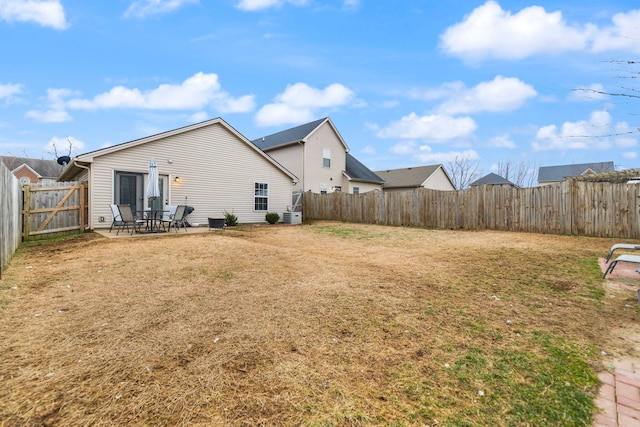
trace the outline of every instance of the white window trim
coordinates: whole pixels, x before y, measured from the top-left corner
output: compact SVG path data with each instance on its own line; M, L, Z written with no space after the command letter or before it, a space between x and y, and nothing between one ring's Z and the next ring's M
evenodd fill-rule
M323 148L323 168L330 168L331 166L331 150L327 148ZM325 165L325 160L328 160L328 165Z
M256 182L258 181L254 182L254 211L257 212L268 212L269 206L269 183L263 182ZM256 203L258 198L265 199L266 199L266 207L264 210L260 209L256 209ZM262 186L263 184L266 188L259 188L261 191L266 190L266 196L264 195L257 195L256 192L257 189L256 186L258 185Z

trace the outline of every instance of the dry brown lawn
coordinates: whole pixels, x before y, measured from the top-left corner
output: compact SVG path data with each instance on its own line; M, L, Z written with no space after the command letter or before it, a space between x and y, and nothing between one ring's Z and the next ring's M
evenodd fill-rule
M249 227L202 234L181 234L128 239L109 239L93 234L21 248L0 283L0 341L3 347L0 368L0 425L436 425L474 425L490 418L505 426L516 403L509 400L508 393L484 376L452 377L446 372L461 364L461 356L480 355L488 361L485 369L497 368L497 354L545 356L541 336L552 336L578 350L595 372L616 355L635 354L634 343L611 337L611 330L631 329L640 317L631 291L604 295L597 262L615 241L608 239L493 232L448 231L333 223L317 223L294 227ZM530 381L526 372L511 372L514 383ZM597 390L584 388L591 397Z

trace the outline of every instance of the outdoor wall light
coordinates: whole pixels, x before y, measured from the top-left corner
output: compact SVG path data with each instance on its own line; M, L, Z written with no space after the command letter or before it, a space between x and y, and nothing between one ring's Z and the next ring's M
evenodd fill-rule
M180 182L181 180L182 179L178 176L177 175L174 179L175 182Z

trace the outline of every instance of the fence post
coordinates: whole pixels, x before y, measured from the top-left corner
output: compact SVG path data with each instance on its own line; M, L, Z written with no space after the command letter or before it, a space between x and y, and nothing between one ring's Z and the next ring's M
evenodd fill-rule
M22 240L27 242L30 231L30 220L29 222L30 214L30 204L31 198L30 185L22 185L23 199L23 207L22 211L23 217L23 229L22 231L23 235Z

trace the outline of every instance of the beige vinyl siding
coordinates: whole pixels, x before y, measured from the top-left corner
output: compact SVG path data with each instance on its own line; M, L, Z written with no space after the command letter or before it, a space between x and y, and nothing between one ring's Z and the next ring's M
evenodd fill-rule
M302 179L304 170L303 169L303 156L304 148L302 144L294 144L274 150L266 152L270 156L280 164L282 165L298 178Z
M454 191L455 189L452 185L450 181L445 174L445 173L440 167L422 184L422 187L438 190L447 191Z
M189 217L189 221L207 225L207 217L223 217L223 211L233 212L241 223L264 222L265 211L254 211L254 182L269 183L269 211L283 213L291 202L292 179L272 163L262 154L219 123L209 125L105 154L93 159L90 187L92 196L90 217L92 228L108 227L111 221L98 222L99 216L112 217L109 205L113 203L116 171L143 173L146 185L149 158L153 157L157 161L159 175L169 176L169 187L167 204L176 205L185 203L195 209ZM181 178L180 182L173 181L176 176Z
M346 168L346 152L345 147L330 125L326 122L312 134L305 145L305 150L304 191L310 190L315 193L320 193L320 184L326 184L328 187L328 192L333 192L334 186L341 186L343 193L348 186L348 181L343 178L343 172ZM323 167L323 149L329 149L331 152L331 164L330 168Z
M367 192L377 190L381 190L382 188L380 184L367 183L361 182L357 182L351 181L348 185L348 189L343 187L343 192L347 192L353 194L353 188L358 186L359 190L359 194L363 194Z

